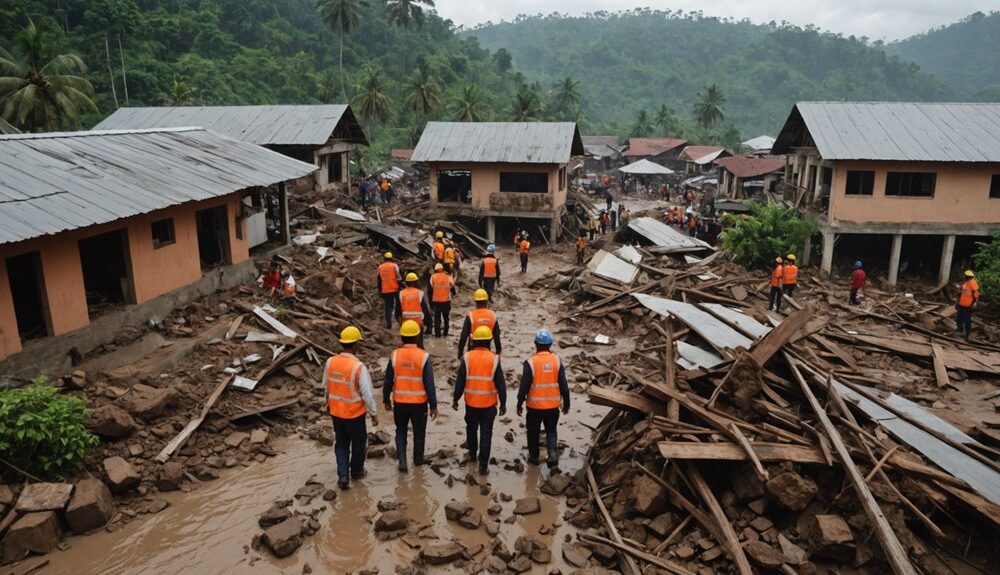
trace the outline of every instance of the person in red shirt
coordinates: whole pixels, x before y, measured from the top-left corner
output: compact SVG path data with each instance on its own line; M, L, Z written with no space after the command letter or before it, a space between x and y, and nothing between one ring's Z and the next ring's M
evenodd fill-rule
M281 288L281 276L278 262L272 259L269 270L264 273L263 278L262 287L272 304Z
M849 303L852 305L859 305L859 301L857 295L859 290L863 288L866 280L866 273L863 269L862 261L856 261L854 265L854 269L851 275L850 290L850 298Z

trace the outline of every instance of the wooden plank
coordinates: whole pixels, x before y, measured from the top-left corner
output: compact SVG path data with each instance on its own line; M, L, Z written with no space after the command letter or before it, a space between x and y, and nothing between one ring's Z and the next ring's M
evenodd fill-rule
M680 566L655 555L645 552L623 543L618 543L614 541L597 535L585 534L581 534L580 539L596 543L607 545L643 561L651 564L676 575L696 575L695 573Z
M667 415L666 405L640 396L636 394L598 386L591 386L588 391L589 400L592 404L610 407L633 409L645 414Z
M657 444L661 455L667 459L690 460L706 460L747 461L749 457L745 450L733 442L700 443L690 442L662 441ZM827 465L828 463L822 451L816 447L767 442L749 442L760 461L787 461L810 464Z
M242 322L245 318L245 314L240 314L233 322L227 331L225 335L225 340L231 340L235 335Z
M289 337L297 337L297 333L286 326L262 309L258 306L254 306L253 313L279 334Z
M794 312L782 320L780 324L760 341L750 353L760 366L764 366L771 357L780 350L795 333L811 319L812 311L810 307Z
M664 331L666 335L665 366L665 384L669 389L677 390L676 379L675 350L671 322L668 317L664 322ZM679 421L680 417L679 410L679 405L676 399L670 398L667 403L667 408L668 418L674 421Z
M828 339L817 333L813 333L811 337L825 349L832 353L846 365L855 371L859 371L859 367L853 357L838 345Z
M237 421L276 410L298 404L297 398L288 400L272 404L238 414L230 417L230 421Z
M729 427L733 435L740 447L745 452L752 464L755 474L761 482L767 482L770 478L768 471L763 466L749 441L742 433L736 425L731 423Z
M600 492L591 468L588 463L586 470L587 477L591 492L612 538L615 542L622 544L623 540L607 510L601 497ZM641 572L631 557L623 553L621 553L623 571L627 574L641 575Z
M935 377L938 387L944 387L950 384L949 378L943 357L943 353L940 346L936 343L931 344Z
M230 376L221 381L206 401L199 415L190 421L153 459L161 463L165 463L175 451L181 448L188 439L202 423L223 393L233 380L235 376Z
M691 481L695 489L708 507L711 514L715 520L722 535L721 543L727 548L741 575L753 575L753 571L730 521L725 514L716 498L696 467L688 463L683 466L687 476Z
M731 326L753 339L757 339L764 336L771 331L771 328L761 323L754 318L742 312L720 304L700 304L700 306Z

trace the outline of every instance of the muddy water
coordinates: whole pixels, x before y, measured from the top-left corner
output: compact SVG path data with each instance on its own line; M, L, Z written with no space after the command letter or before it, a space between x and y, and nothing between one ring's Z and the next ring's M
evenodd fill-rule
M419 552L400 540L380 542L375 539L371 522L379 500L399 500L407 505L409 518L421 524L431 524L441 540L454 539L468 546L490 541L484 528L472 531L445 520L444 507L451 499L470 502L485 516L492 497L480 495L480 487L461 482L469 471L478 479L474 467L454 463L440 475L425 466L400 475L389 458L368 461L368 476L340 495L319 518L322 528L291 557L279 561L266 552L244 551L258 529L256 518L276 500L290 498L312 475L332 488L337 480L332 449L304 439L290 438L275 444L281 453L269 460L202 485L189 493L165 494L171 506L157 515L137 520L114 533L101 533L69 540L70 549L50 555L51 565L41 572L67 575L116 574L300 573L307 562L316 573L341 573L377 566L382 573L394 573L394 566L410 564ZM517 517L513 524L501 523L500 536L510 547L520 534L536 535L552 549L553 563L545 567L567 568L560 557L563 540L576 531L564 522L565 500L540 494L537 487L549 473L546 468L530 467L522 474L504 469L504 464L526 457L523 420L515 415L516 389L508 389L508 416L498 418L493 437L493 455L498 461L487 478L494 494L505 493L514 497L539 496L542 513ZM550 254L540 245L527 274L520 275L513 250L501 248L505 277L497 306L504 340L504 368L520 374L522 361L533 351L532 338L538 327L554 329L561 310L558 293L526 289L530 282L570 263L573 253ZM449 340L428 338L427 347L434 357L441 416L428 424L427 453L443 448L458 448L464 440L463 408L453 412L450 403L460 320L472 304L468 284L459 292ZM584 396L574 395L570 414L560 421L560 440L568 446L560 458L561 469L572 474L583 465L592 430L607 409L589 405ZM380 429L393 431L390 414L381 413ZM501 520L512 516L514 501L502 503ZM431 569L437 572L459 572L454 565ZM593 348L592 353L610 354L616 348ZM449 489L445 481L449 473L457 479ZM328 505L317 498L307 509ZM574 346L563 354L566 358L581 350ZM552 530L548 535L538 535L542 525ZM506 432L513 431L514 442L505 441ZM573 366L567 365L572 386Z

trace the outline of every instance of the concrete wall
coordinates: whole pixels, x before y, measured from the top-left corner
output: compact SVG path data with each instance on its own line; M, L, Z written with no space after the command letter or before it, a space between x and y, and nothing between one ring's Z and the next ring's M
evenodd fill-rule
M486 212L491 210L490 195L500 191L500 172L520 172L543 173L548 174L548 185L549 193L552 197L552 211L557 211L566 203L567 191L565 187L560 186L559 170L565 165L559 164L491 164L469 163L437 163L430 166L431 206L437 207L437 177L438 171L451 170L470 170L472 175L472 208Z
M353 147L353 144L342 142L332 142L326 146L315 151L314 156L314 163L320 168L314 175L316 184L319 190L324 191L328 190L338 185L349 182L350 153ZM327 158L329 155L341 153L342 178L337 181L333 181L327 165Z
M1000 164L942 163L840 161L835 164L828 217L830 222L877 223L947 223L951 224L1000 222L1000 199L989 199L989 190L992 176L1000 173ZM907 172L932 172L937 174L934 197L901 197L885 195L886 175L888 171ZM856 170L875 170L874 192L872 196L845 195L846 172Z

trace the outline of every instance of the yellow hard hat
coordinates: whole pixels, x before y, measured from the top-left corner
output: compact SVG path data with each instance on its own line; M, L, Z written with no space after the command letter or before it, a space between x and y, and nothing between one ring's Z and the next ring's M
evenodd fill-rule
M415 282L419 281L419 278L417 274L413 272L410 272L406 274L405 279L406 282Z
M416 321L412 320L408 320L403 322L400 329L400 335L406 337L416 337L420 335L421 330L419 325Z
M443 264L439 263L437 263L434 268L436 272L437 271L442 271L444 268Z
M475 341L488 341L492 339L493 335L492 331L489 327L485 326L479 326L474 332L472 338Z
M796 256L793 254L789 254L785 257L790 261L796 261Z
M339 342L343 344L347 344L354 343L363 339L361 331L356 326L348 326L342 330L340 337Z
M967 277L974 278L975 276L974 272L971 270L966 270L964 273L965 277Z
M439 239L444 237L444 233L442 231L438 231L435 233L435 237Z
M480 289L475 290L473 298L475 302L488 301L489 297L488 292L484 289L480 288Z
M780 257L776 257L775 260L776 263L783 263L783 259L779 256Z
M390 252L385 252L384 254L384 258L387 259L391 259L393 258L393 254Z

